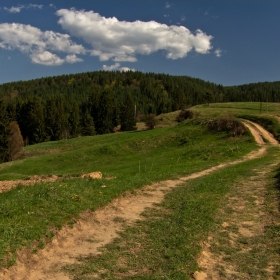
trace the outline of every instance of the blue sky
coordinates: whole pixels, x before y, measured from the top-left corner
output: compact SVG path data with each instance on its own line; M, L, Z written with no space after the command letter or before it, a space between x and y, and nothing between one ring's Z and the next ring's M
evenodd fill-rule
M50 1L46 0L30 1L0 0L0 83L66 74L100 70L134 70L146 72L165 73L172 75L185 75L224 85L234 85L257 82L280 80L280 0L182 0L178 1L144 0L63 0Z

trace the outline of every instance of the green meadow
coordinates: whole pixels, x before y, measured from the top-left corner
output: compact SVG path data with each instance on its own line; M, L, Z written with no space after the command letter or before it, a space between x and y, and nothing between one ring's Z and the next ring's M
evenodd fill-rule
M273 120L272 130L277 134L280 126L276 119L279 115L280 104L276 103L263 104L261 113L259 103L227 103L196 106L190 109L197 112L196 118L177 123L175 119L179 112L158 116L158 128L151 130L125 132L42 143L25 147L22 158L17 161L0 164L0 180L25 180L35 175L51 176L56 175L61 179L54 182L39 183L28 187L20 185L9 191L0 194L0 266L8 267L15 263L16 251L24 247L32 248L34 252L43 247L64 224L74 224L81 213L89 209L93 211L120 196L125 192L140 188L153 182L185 176L225 162L233 161L256 149L257 145L249 132L242 136L232 137L227 131L214 131L207 128L207 121L213 118L238 117L251 119L262 124L262 120ZM223 198L233 183L250 176L250 170L275 161L275 155L279 155L278 148L270 147L265 157L229 167L181 186L168 194L161 206L169 211L155 211L145 213L147 219L127 228L116 241L102 249L102 254L83 259L79 265L70 266L64 269L76 279L90 279L90 274L102 270L106 272L99 279L123 279L126 271L135 270L140 272L134 277L124 279L190 279L192 274L197 268L196 257L200 250L200 242L213 226L215 215ZM133 254L123 255L135 241L142 242L145 249L137 257ZM101 180L81 179L80 175L100 170L104 176ZM117 260L121 256L127 259L127 268L119 268ZM125 240L125 247L120 247L120 240Z

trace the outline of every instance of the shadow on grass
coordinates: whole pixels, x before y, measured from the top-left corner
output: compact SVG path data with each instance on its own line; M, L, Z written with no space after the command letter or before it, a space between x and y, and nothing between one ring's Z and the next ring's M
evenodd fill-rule
M275 184L277 191L278 189L278 195L277 193L278 199L278 209L280 212L280 164L276 170L277 173L276 174L274 177L276 180Z

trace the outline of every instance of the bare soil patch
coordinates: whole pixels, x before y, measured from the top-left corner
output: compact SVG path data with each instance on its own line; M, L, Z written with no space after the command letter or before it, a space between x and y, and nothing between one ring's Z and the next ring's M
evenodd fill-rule
M189 180L209 174L230 164L236 164L253 158L260 157L264 154L266 150L265 145L258 150L251 153L242 159L227 164L223 164L176 180L169 180L153 184L137 191L134 195L127 193L112 202L105 207L93 212L88 211L82 214L79 219L73 227L65 226L60 230L49 244L43 249L34 254L29 250L25 249L18 252L18 259L16 265L8 269L0 271L0 279L15 280L42 280L53 279L62 280L71 279L67 275L61 272L61 268L67 264L77 262L77 257L82 256L88 256L94 254L99 254L99 248L111 242L118 236L118 232L123 229L123 224L133 224L137 219L142 219L141 214L147 207L154 207L154 203L160 203L164 198L165 194L175 187ZM202 268L206 269L206 263L214 262L219 264L219 259L212 258L212 253L205 249L202 255L209 256L201 259L200 264ZM240 229L245 235L245 232L255 234L255 228L247 224L240 225ZM207 272L196 272L196 279L206 279L206 274L211 275ZM230 227L233 221L223 221L224 223L222 227L224 230ZM243 233L234 232L232 236ZM238 204L235 210L238 210L241 204ZM212 263L209 267L215 267ZM233 238L231 242L236 242ZM214 277L209 279L219 279ZM262 132L253 132L257 134ZM257 196L256 202L260 196ZM252 220L243 220L247 222ZM228 278L219 278L222 279L230 279ZM250 127L250 130L254 128Z
M13 188L14 188L19 185L26 186L31 186L41 182L53 182L64 179L65 178L86 178L99 179L103 178L101 172L97 171L96 172L86 173L88 174L83 174L78 177L68 176L62 176L50 175L52 176L44 175L35 175L26 180L12 180L0 181L0 193L5 192L3 191L8 191ZM109 179L111 178L106 178Z

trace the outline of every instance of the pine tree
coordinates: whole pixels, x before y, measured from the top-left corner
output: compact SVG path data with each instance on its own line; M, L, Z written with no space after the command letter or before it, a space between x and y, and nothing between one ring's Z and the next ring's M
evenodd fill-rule
M95 131L93 119L90 114L88 110L86 109L82 117L82 135L85 136L90 136L95 135Z
M9 157L9 146L8 137L10 132L9 129L9 121L5 105L3 99L0 99L0 162L3 162L8 161Z
M134 103L131 95L130 92L127 92L125 96L125 99L120 111L120 118L121 130L124 131L130 131L135 129L136 122L135 119L135 105Z
M65 134L65 130L69 132L68 123L68 119L65 111L65 107L64 106L65 102L64 98L59 97L61 96L55 97L52 96L47 98L45 109L45 119L46 133L50 140L52 141L59 140L63 138L63 134Z
M69 120L68 118L70 134L72 137L77 137L80 131L80 115L78 103L75 100L72 105L72 107L69 117Z
M98 112L98 116L96 122L96 132L99 134L111 133L114 131L114 127L116 123L116 107L114 99L112 92L110 88L106 88L103 92L100 97L99 101Z
M18 120L19 122L20 128L22 132L24 140L26 144L31 144L40 143L45 140L45 130L43 110L42 104L40 99L36 96L30 96L28 99L21 107Z
M101 94L99 91L95 91L91 93L88 98L87 103L82 105L83 108L88 108L89 112L93 118L95 127L98 127L98 123L99 108L98 108L100 100Z

